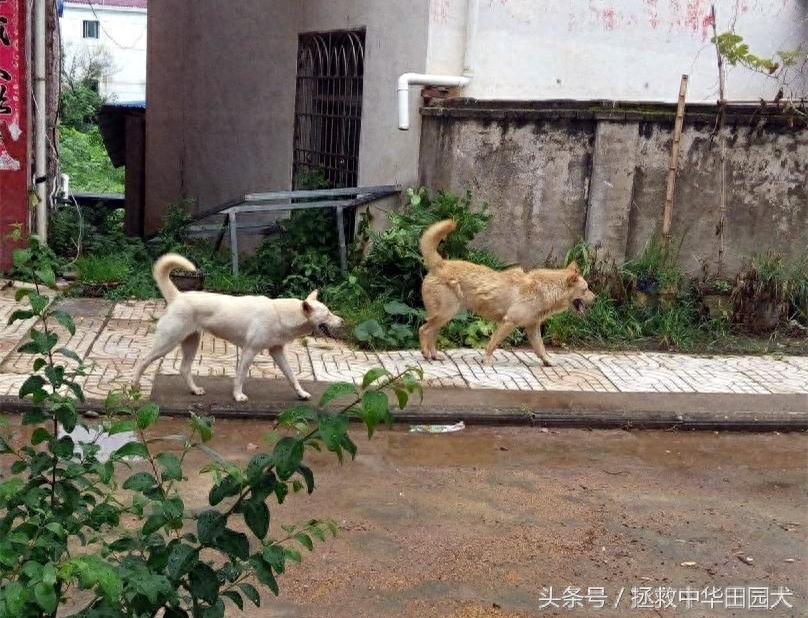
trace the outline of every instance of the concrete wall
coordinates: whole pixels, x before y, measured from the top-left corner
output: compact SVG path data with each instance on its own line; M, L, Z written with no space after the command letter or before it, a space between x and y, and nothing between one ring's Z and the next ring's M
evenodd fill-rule
M710 7L715 4L718 33L734 30L748 43L752 53L764 57L802 46L804 59L808 37L808 9L804 0L570 0L563 2L544 0L481 0L479 6L477 39L472 49L474 78L463 93L466 98L507 100L596 99L675 102L681 74L690 74L689 102L718 100L716 56L713 46ZM456 74L462 70L467 0L432 0L427 64L429 72ZM771 98L780 86L776 81L743 68L727 66L727 99L755 101L762 97ZM801 76L790 73L787 88L797 95L808 92L805 73Z
M101 50L111 59L111 70L99 83L99 92L111 102L141 101L145 99L147 55L147 9L122 7L111 7L96 3L91 7L84 4L75 4L68 1L64 6L63 16L59 21L64 50L63 66L68 69L75 61L81 63L89 56ZM83 24L84 20L100 22L99 39L83 38Z
M296 59L299 32L367 28L359 182L363 185L399 183L413 185L417 176L418 131L404 132L397 131L395 80L400 73L424 70L428 20L428 2L401 3L394 0L304 0L293 2L278 0L244 0L237 5L211 0L165 0L149 6L149 91L147 113L146 229L151 232L160 226L165 205L189 198L203 211L249 192L283 190L291 187Z
M623 260L639 253L662 219L673 127L673 110L651 113L636 111L597 112L582 106L569 110L537 105L530 108L457 101L450 105L425 108L420 173L422 184L435 189L471 190L476 201L488 201L494 216L489 229L480 239L482 244L505 260L531 266L542 263L550 252L560 257L579 237L604 247L602 253ZM726 273L735 273L750 254L772 248L796 258L808 252L808 127L790 128L781 116L771 116L762 124L760 114L729 115L725 133L727 140ZM719 219L719 150L710 135L715 125L714 109L691 110L686 116L673 208L672 233L681 241L680 262L689 273L698 273L705 262L716 268L718 246L715 229Z

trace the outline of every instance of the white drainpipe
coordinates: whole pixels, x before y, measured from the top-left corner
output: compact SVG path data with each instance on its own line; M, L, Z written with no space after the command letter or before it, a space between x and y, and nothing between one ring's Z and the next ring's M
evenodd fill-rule
M439 75L412 73L405 73L400 76L397 83L399 124L399 130L409 130L409 85L439 86L450 87L464 87L470 82L473 75L473 52L477 31L479 0L468 0L467 7L463 75L458 76L448 75Z
M35 64L34 68L35 124L35 164L34 177L35 189L38 200L36 211L36 231L42 244L47 244L47 179L46 134L47 127L46 76L46 0L37 0L35 4L34 17L34 52Z

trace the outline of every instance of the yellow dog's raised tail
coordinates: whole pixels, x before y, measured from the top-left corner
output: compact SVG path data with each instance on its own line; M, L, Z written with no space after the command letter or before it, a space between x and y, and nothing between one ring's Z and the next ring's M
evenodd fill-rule
M169 304L178 296L180 292L170 278L171 270L178 269L195 272L196 268L194 264L184 257L174 253L169 253L160 257L154 264L152 273L155 281L162 295Z
M450 233L456 229L456 224L453 220L447 219L438 222L430 226L423 234L420 241L420 249L428 271L438 268L443 261L443 257L438 253L437 248L441 241Z

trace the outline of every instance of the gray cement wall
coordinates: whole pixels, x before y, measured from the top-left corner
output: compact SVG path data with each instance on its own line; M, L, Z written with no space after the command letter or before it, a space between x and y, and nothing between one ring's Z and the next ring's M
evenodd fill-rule
M392 0L298 0L243 0L236 4L211 0L163 0L148 8L148 88L146 154L146 232L154 232L161 224L165 207L189 199L202 212L247 193L290 189L291 184L297 47L299 33L366 28L363 108L359 168L359 185L416 184L419 118L414 114L413 130L404 133L397 129L395 80L400 73L425 69L429 3L424 1L403 3Z
M602 247L602 254L624 260L639 254L662 220L673 130L673 106L605 111L592 104L515 104L454 100L425 107L421 142L420 183L434 189L471 190L476 201L487 201L494 216L488 231L480 237L481 244L507 261L530 266L542 263L550 252L560 257L580 237ZM725 251L725 273L732 276L752 253L772 248L794 258L808 254L808 132L804 122L791 128L783 117L739 108L728 115L724 133L727 141ZM720 166L715 131L715 110L705 106L690 106L686 112L673 208L672 233L682 243L678 259L687 272L697 274L705 263L715 272L718 258L718 241L715 232L719 220Z

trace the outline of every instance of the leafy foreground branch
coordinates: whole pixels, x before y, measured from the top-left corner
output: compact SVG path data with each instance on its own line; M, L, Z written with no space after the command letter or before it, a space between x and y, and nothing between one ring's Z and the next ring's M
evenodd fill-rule
M270 502L282 504L290 492L315 490L314 471L303 462L307 449L329 449L342 461L345 451L354 458L358 448L347 433L351 417L363 422L370 438L379 425L393 423L388 392L402 409L413 394L422 395L420 370L410 368L395 376L378 367L367 372L360 386L342 382L330 385L316 406L302 404L281 414L276 423L273 450L255 454L245 466L228 462L209 447L214 419L191 414L187 435L150 438L160 414L155 403L140 404L135 393L111 393L106 401L106 417L98 427L85 426L75 408L84 395L76 378L84 373L79 355L59 345L56 323L73 336L76 329L71 315L54 308L46 289L56 283L53 270L34 237L27 248L15 252L15 266L30 275L35 287L17 291L17 301L29 305L12 313L8 321L31 320L30 339L18 349L33 355L32 370L18 394L32 403L21 424L30 427L30 440L22 446L6 421L0 441L0 618L67 615L95 618L117 617L218 618L225 614L225 599L243 610L245 599L257 605L261 603L260 586L279 594L278 578L290 562L301 562L301 548L312 551L316 540L323 541L338 530L333 522L314 519L295 526L283 526L281 537L270 534ZM212 460L203 470L213 478L207 509L197 513L186 508L182 495L185 457L192 449L202 449ZM97 439L78 438L77 428L90 435L130 434L133 438L104 459ZM181 449L159 450L166 440L179 441Z

